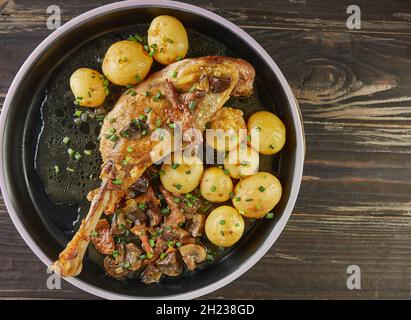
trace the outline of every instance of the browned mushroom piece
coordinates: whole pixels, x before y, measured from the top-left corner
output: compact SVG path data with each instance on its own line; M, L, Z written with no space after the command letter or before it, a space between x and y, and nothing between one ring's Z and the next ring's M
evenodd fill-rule
M150 178L147 173L144 173L134 184L130 186L126 193L125 198L128 199L135 198L135 197L146 193L150 185Z
M195 214L192 219L191 219L187 230L188 230L193 237L199 237L203 235L204 234L205 226L206 216L202 214Z
M125 233L131 226L131 222L125 215L122 211L118 210L117 211L113 217L110 232L110 234L115 235L120 235Z
M206 250L202 245L196 244L186 244L188 245L181 246L179 249L181 256L187 267L190 271L194 271L198 264L202 263L206 259L207 253L206 255Z
M181 258L176 250L175 251L171 251L169 250L165 255L163 258L159 258L156 263L158 268L162 271L163 274L174 277L175 276L179 276L183 271L183 264Z
M141 268L142 264L142 260L139 258L143 252L142 250L137 247L134 243L128 243L126 246L126 250L125 261L128 262L129 266L128 265L128 270L133 271L135 271Z
M106 256L104 260L104 268L107 273L108 274L114 278L123 278L129 273L128 269L124 267L124 260L125 254L124 245L122 244L117 244L116 247L116 256L117 257L113 258L110 256Z
M102 219L100 220L99 220L96 226L95 230L91 235L91 239L94 245L99 252L105 255L111 254L115 248L114 238L110 235L110 226L106 219Z
M154 265L153 264L149 264L142 273L141 275L141 279L143 283L148 284L153 284L159 281L161 277L162 273L160 269Z
M159 206L150 203L149 202L148 207L145 213L148 217L150 226L153 227L158 225L161 223L162 217L161 212Z

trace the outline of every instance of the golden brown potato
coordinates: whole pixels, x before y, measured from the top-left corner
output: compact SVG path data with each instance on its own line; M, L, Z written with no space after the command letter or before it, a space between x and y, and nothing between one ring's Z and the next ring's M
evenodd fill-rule
M216 167L211 167L206 169L201 180L200 189L201 195L207 200L211 202L223 202L228 200L233 189L233 184L231 178L225 173L223 169Z
M92 69L86 68L79 68L71 75L70 80L70 86L71 90L75 97L75 101L78 105L82 106L91 107L96 107L101 105L105 101L106 95L106 89L104 85L104 76L98 72Z
M223 107L216 112L209 124L212 130L207 130L206 135L206 143L218 151L228 151L233 149L241 142L245 141L247 134L247 127L241 110L228 107Z
M258 145L253 145L254 138L252 138L249 142L252 147L259 152L265 155L271 155L276 153L280 151L283 147L285 143L286 137L286 129L283 123L277 116L270 112L265 111L261 111L253 114L249 119L247 125L249 133L253 137L254 134L259 136Z
M148 43L151 49L154 53L155 60L162 64L167 65L178 60L182 59L186 56L188 49L188 38L186 30L181 22L174 17L165 15L155 17L151 23L148 32Z
M253 149L248 146L244 143L241 143L237 148L230 151L226 157L224 161L224 167L228 172L231 177L235 179L239 179L242 177L254 174L258 171L259 165L259 154Z
M114 84L123 86L136 84L145 78L150 71L153 60L145 50L143 46L135 41L124 40L115 43L110 46L104 58L102 68L104 75Z
M196 157L180 156L174 156L173 163L169 164L163 164L160 173L160 179L165 189L170 192L177 195L182 194L188 193L194 190L199 184L204 170L203 165L200 159Z
M244 178L238 182L234 189L233 203L236 209L244 216L250 218L262 218L275 207L281 198L282 190L281 183L276 177L269 173L265 172L260 172Z
M209 240L214 244L218 246L225 247L231 246L237 242L241 237L244 231L244 221L242 217L237 210L232 207L228 206L220 206L212 211L207 218L205 228L206 235Z

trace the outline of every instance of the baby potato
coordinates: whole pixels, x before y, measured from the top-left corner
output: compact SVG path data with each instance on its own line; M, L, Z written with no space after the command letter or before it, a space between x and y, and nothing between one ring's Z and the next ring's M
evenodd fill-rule
M165 189L170 192L176 195L188 193L192 191L199 185L204 169L203 164L199 158L191 156L192 157L184 156L174 156L173 163L169 164L163 164L160 173L160 179Z
M124 40L112 44L107 51L103 61L102 68L104 75L114 84L123 86L136 84L145 78L150 71L153 60L145 50L143 46L135 41Z
M188 38L186 30L181 22L174 17L166 15L162 15L153 19L148 30L148 43L151 49L154 50L154 56L155 60L162 64L167 65L178 60L182 59L186 56L188 49Z
M233 184L231 178L226 174L223 169L216 167L211 167L205 170L200 184L200 190L202 197L211 202L223 202L228 200L233 189Z
M241 177L251 175L257 172L259 167L259 154L253 149L248 146L244 143L237 147L237 148L230 151L226 157L224 161L224 168L228 171L230 176L235 179L240 179Z
M96 107L101 105L105 100L106 96L106 92L104 84L104 79L103 75L96 71L92 69L86 68L79 68L71 75L70 80L70 87L73 94L74 94L76 103L81 106L92 107Z
M255 174L244 178L240 180L234 189L233 203L236 209L244 216L250 218L262 218L275 207L281 198L282 190L281 183L276 177L269 173L265 172L259 172Z
M247 129L245 121L243 117L243 113L241 110L228 107L223 107L215 113L209 124L211 130L206 132L206 138L207 144L214 148L216 150L221 152L233 150L240 142L245 141L247 134Z
M249 119L247 125L249 133L253 136L249 143L251 146L262 154L267 155L272 155L280 151L283 147L285 143L286 137L286 129L283 123L277 116L270 112L265 111L261 111L253 114ZM255 134L259 134L258 145L253 145L253 137Z
M206 221L205 228L205 232L208 239L215 245L223 247L227 247L231 246L237 242L241 237L244 231L244 221L242 217L237 210L232 207L228 206L220 206L212 211L208 216Z

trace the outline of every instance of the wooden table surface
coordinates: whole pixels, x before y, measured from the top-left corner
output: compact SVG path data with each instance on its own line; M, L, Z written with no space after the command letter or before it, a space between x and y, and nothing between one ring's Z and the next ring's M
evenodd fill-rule
M206 296L206 298L306 299L349 298L391 298L406 299L411 297L411 1L355 1L361 10L362 25L360 30L350 30L346 28L347 8L354 1L294 0L259 0L194 0L189 2L210 10L234 22L253 36L273 57L288 79L301 106L306 133L307 151L302 186L293 214L280 238L260 262L240 278L223 288ZM2 104L12 79L28 55L50 32L46 26L46 8L53 3L60 6L64 22L84 12L108 2L99 0L0 0L0 104ZM48 290L46 286L47 273L45 267L26 245L15 229L0 197L0 298L52 298L87 299L93 297L63 281L61 290ZM347 269L349 265L358 265L361 270L361 290L347 290Z

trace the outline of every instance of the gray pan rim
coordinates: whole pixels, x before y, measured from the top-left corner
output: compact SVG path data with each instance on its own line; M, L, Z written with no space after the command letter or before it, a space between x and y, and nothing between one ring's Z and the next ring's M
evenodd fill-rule
M277 65L269 55L253 38L240 28L226 19L211 12L193 5L168 0L138 1L131 0L114 3L99 7L78 16L63 25L51 34L33 51L19 70L8 91L0 117L0 150L3 150L4 131L8 113L16 91L20 83L40 55L58 38L78 25L95 17L115 11L129 8L150 7L163 7L181 10L205 17L233 31L246 42L255 48L256 52L266 61L279 80L284 90L291 109L291 113L296 131L296 160L291 191L282 215L265 241L260 248L232 273L215 283L211 284L199 289L175 295L156 297L156 299L193 299L210 293L228 284L238 278L256 264L273 245L283 230L290 216L296 201L301 183L305 152L305 144L302 120L300 110L290 87L288 83ZM13 207L6 187L3 157L0 157L0 186L6 207L16 228L29 247L47 267L53 262L33 240L26 228L19 219ZM65 278L69 283L91 294L107 299L154 299L151 297L132 296L114 293L96 287L76 278Z

